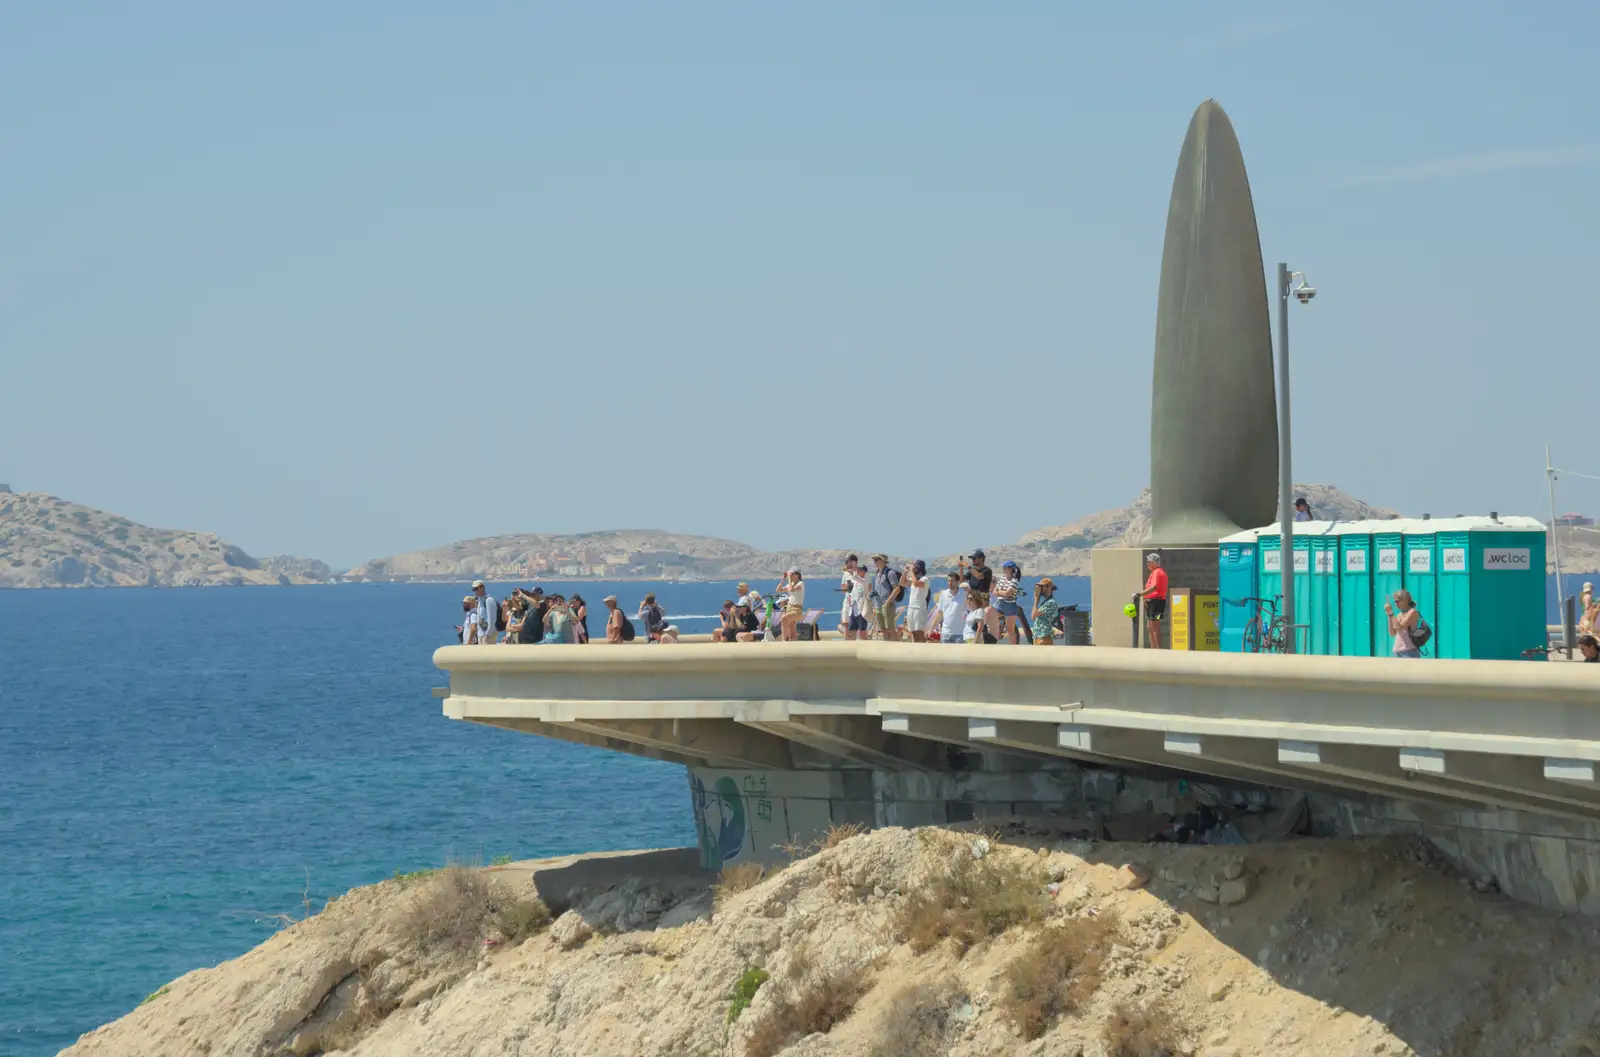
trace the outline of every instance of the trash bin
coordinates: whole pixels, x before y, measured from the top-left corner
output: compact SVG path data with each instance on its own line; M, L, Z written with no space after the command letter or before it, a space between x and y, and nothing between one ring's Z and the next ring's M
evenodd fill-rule
M1067 607L1060 612L1062 628L1062 644L1070 646L1090 646L1090 611L1080 610L1074 605Z

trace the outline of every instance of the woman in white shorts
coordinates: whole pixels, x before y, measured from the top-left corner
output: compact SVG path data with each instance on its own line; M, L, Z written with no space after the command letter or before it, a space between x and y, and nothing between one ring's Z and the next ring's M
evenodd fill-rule
M917 559L907 569L901 582L907 586L907 605L905 611L905 627L915 642L926 642L929 617L930 584L926 577L926 563Z

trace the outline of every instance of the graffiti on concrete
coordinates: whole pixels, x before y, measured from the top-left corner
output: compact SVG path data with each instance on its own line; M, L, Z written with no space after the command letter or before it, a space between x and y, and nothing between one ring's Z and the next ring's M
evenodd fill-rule
M744 804L738 785L728 776L719 777L709 790L699 775L691 775L693 811L699 842L702 866L710 870L719 870L727 862L739 856L746 844L747 826Z

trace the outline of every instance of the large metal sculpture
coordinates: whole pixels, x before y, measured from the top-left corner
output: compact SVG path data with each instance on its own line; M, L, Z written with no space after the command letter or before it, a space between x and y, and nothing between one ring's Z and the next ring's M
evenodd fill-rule
M1276 507L1278 454L1271 338L1265 278L1254 211L1240 145L1222 107L1209 99L1198 107L1189 125L1175 173L1165 235L1157 313L1151 435L1152 543L1171 545L1214 545L1222 535L1271 522Z

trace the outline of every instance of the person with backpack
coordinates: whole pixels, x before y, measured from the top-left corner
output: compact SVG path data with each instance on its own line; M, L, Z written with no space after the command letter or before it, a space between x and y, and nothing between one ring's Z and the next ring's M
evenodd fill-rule
M881 553L873 556L874 573L872 577L871 598L875 619L875 626L885 641L898 641L899 631L896 622L896 606L904 592L900 572L890 567L887 556Z
M616 596L608 595L602 600L608 612L606 626L606 643L622 644L634 637L630 634L625 635L625 631L631 631L631 625L619 607Z
M492 596L488 594L484 580L475 580L472 585L472 594L476 600L475 607L472 619L477 626L476 644L495 644L498 640L497 631L505 630L504 616Z
M1393 605L1385 604L1384 608L1388 618L1389 632L1394 635L1393 655L1398 658L1421 658L1421 649L1431 638L1432 630L1422 618L1409 591L1402 589L1394 593Z
M648 641L659 641L662 629L667 625L664 610L657 602L655 594L651 592L646 594L636 615L645 625Z

